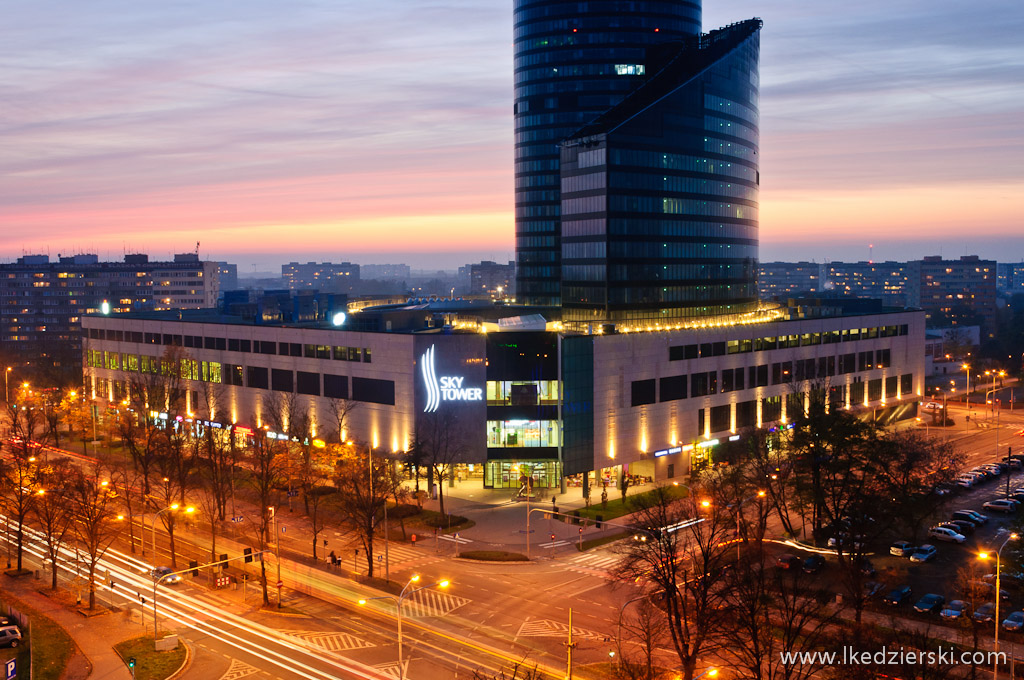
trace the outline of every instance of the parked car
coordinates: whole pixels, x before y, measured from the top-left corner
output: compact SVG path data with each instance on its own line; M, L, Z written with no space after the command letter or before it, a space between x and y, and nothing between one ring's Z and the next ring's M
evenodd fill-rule
M150 572L151 577L155 580L163 579L159 582L166 585L171 585L176 584L182 581L182 578L180 574L174 574L174 570L166 566L161 566L154 569Z
M944 596L938 594L930 593L923 597L914 604L914 610L920 613L932 613L940 610L945 602Z
M947 542L954 542L961 544L966 540L965 536L949 528L938 526L934 526L929 529L927 533L928 537Z
M972 522L977 526L981 526L987 522L987 516L981 514L971 510L957 510L952 513L951 518L955 520L964 520Z
M1018 502L1011 499L996 499L984 503L983 506L984 509L1007 514L1017 512Z
M975 530L975 525L972 523L965 520L951 520L941 524L946 525L952 525L956 528L958 532L966 536L969 536L973 534Z
M821 555L813 554L804 559L802 566L802 570L804 573L811 574L817 573L823 569L826 563L825 558Z
M951 530L955 533L959 533L965 536L969 535L965 532L960 531L959 525L951 520L950 521L942 522L936 525L937 527L946 528Z
M786 553L779 556L776 562L776 567L783 570L796 571L800 570L802 564L802 560L798 556Z
M897 606L909 601L912 593L912 588L908 585L903 585L891 590L882 600L887 604L893 606Z
M993 621L996 604L993 602L987 602L982 605L974 612L973 617L975 621L984 623Z
M988 463L977 467L984 470L991 471L994 476L1000 476L1004 472L1004 468L1000 464L996 463Z
M827 542L827 547L833 549L837 549L841 547L848 552L852 550L857 551L863 550L866 545L866 539L863 535L851 536L846 533L840 533L829 538Z
M872 599L884 590L884 585L876 581L870 580L863 583L863 591L865 599Z
M862 557L859 561L858 566L862 575L872 577L876 575L876 570L872 563L866 558Z
M940 616L946 619L955 620L969 613L967 603L962 600L953 600L945 605L940 612Z
M930 544L926 544L918 547L910 556L910 561L917 563L921 563L928 562L936 556L937 550L935 546Z
M976 594L994 598L996 592L994 583L987 580L983 577L982 580L974 580L968 581L966 588L969 592L973 590ZM999 600L1004 601L1009 599L1009 593L1004 589L1000 588L1000 592Z
M924 404L922 408L926 410L942 410L942 404L937 402L929 402Z
M1022 469L1022 463L1020 459L1011 457L1007 459L1005 457L1002 461L1011 469Z
M956 478L956 484L961 487L966 488L973 488L982 478L976 475L968 475L961 475Z
M21 632L17 625L9 623L8 624L0 626L0 648L5 646L13 648L18 646L21 642L22 636Z
M917 547L908 541L900 540L891 544L889 550L890 554L899 557L909 557Z
M1011 631L1018 631L1024 628L1024 611L1014 611L1005 618L1001 623L1004 630Z

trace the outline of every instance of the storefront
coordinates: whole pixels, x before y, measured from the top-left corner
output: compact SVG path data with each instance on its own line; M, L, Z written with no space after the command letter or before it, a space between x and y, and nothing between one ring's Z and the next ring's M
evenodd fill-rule
M532 460L520 461L497 460L486 463L484 479L484 486L490 488L522 489L527 479L532 479L532 488L551 488L559 485L559 465L557 460Z

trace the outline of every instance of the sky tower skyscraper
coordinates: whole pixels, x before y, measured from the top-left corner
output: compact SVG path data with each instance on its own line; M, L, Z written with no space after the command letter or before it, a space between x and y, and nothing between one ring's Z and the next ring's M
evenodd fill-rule
M560 286L561 274L559 143L615 105L644 81L658 46L699 35L701 28L701 3L697 0L609 0L574 2L552 0L514 0L514 59L515 181L517 298L530 304L558 306L561 302Z
M516 5L516 220L518 297L529 304L562 306L562 320L579 323L676 321L693 317L749 312L757 306L758 74L760 19L751 19L701 35L699 2L522 2Z

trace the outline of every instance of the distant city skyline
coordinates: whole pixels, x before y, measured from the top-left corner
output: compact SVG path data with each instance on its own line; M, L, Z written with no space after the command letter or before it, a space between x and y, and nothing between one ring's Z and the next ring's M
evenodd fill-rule
M241 274L295 260L407 263L414 268L447 269L482 259L508 260L513 251L511 3L458 0L436 7L386 0L372 5L314 0L288 9L264 0L237 7L179 2L126 6L106 0L86 5L64 1L11 7L0 30L0 80L6 92L0 134L5 189L0 195L0 258L11 260L24 253L95 252L106 259L137 250L159 257L193 250L198 239L203 257L239 263ZM1015 2L987 0L967 6L900 0L845 5L723 0L704 6L705 28L753 16L762 17L761 186L761 260L866 260L871 241L875 260L975 254L1001 261L1024 261L1024 229L1018 212L1024 189L1024 93L1019 42L1024 16Z

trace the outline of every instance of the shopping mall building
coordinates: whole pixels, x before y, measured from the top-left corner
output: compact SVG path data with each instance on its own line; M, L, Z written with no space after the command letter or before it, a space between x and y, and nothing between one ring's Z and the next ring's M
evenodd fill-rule
M825 389L832 407L852 409L883 422L914 416L924 383L924 313L876 307L853 314L819 304L799 305L665 328L603 326L590 332L569 332L521 309L453 301L413 302L350 313L342 326L329 311L314 322L260 323L207 310L83 317L86 385L94 398L117 407L132 383L160 370L160 358L175 354L188 390L184 418L206 426L253 428L283 421L270 415L287 395L293 418L307 414L319 437L337 436L334 415L339 404L352 405L341 437L367 442L383 455L406 452L417 433L449 427L456 436L460 471L491 488L516 487L525 473L540 487L559 486L564 475L570 484L613 482L624 473L661 480L687 477L695 464L714 458L716 447L752 428L784 427L812 390ZM155 409L151 417L169 417Z

